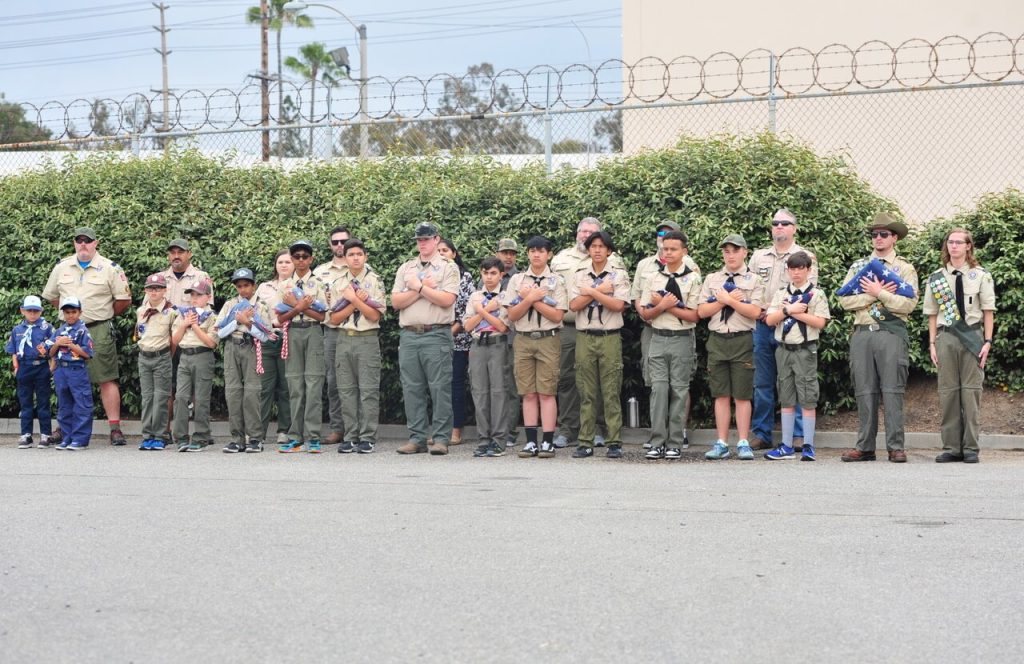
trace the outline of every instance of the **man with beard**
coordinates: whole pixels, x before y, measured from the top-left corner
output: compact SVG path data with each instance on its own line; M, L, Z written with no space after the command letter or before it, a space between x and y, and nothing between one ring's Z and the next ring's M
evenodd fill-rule
M327 400L329 407L330 432L322 442L329 444L342 443L344 431L342 409L338 390L335 363L339 331L339 325L332 324L330 314L324 318L324 357L326 368L326 380ZM349 230L343 226L336 226L331 232L329 237L332 260L318 266L312 273L323 282L327 288L328 306L332 306L332 284L339 278L349 274L345 254L345 244L351 237Z

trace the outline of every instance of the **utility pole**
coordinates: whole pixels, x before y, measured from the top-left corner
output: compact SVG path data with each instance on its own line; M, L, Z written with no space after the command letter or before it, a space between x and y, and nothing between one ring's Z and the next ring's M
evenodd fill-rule
M162 62L162 82L163 116L162 131L166 132L169 131L169 93L168 68L168 55L172 52L167 49L167 43L166 38L170 28L166 28L165 17L165 10L170 8L162 2L158 3L153 2L153 6L159 10L160 14L160 27L153 26L161 35L161 49L155 49L161 56ZM165 150L168 142L164 142Z
M269 99L269 42L268 38L269 30L269 8L267 0L260 0L261 24L260 32L261 36L261 116L262 124L265 128L269 127L270 104ZM270 133L268 128L262 132L262 161L267 162L270 158Z

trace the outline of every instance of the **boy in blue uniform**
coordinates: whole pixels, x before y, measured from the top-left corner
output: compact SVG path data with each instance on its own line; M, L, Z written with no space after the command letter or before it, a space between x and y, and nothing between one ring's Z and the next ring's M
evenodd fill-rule
M30 295L25 298L20 310L24 320L14 327L5 349L12 357L14 371L16 376L17 394L20 406L20 422L21 432L18 449L26 449L33 446L32 432L34 415L39 420L40 440L37 447L44 448L52 444L52 429L50 403L51 390L49 365L45 343L51 336L53 328L43 317L40 297Z
M50 340L46 342L49 349L49 355L56 358L57 365L54 378L58 399L58 423L65 436L56 449L81 450L87 449L92 435L93 419L93 399L92 388L87 369L88 360L93 356L93 340L81 318L82 306L78 297L66 296L60 302L60 308L64 318L64 324L54 331Z

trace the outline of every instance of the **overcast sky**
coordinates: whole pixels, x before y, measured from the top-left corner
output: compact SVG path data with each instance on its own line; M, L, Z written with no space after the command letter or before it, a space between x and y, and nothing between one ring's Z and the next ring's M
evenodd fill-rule
M331 0L327 3L367 26L369 75L396 79L405 75L428 77L439 72L462 74L469 65L488 61L498 70L505 68L527 69L540 63L561 66L579 62L595 65L621 55L620 0ZM151 2L135 0L0 0L0 90L8 101L41 104L51 99L66 103L77 98L123 98L132 93L159 88L161 80L158 31L159 13ZM175 90L228 88L237 90L249 82L246 75L259 70L259 27L245 24L245 11L259 0L165 0L168 35L170 87ZM328 9L312 7L306 11L316 24L313 29L286 28L282 36L284 56L296 53L300 45L319 40L329 47L348 46L354 70L359 68L357 34L351 25ZM273 33L271 37L271 70L275 69Z

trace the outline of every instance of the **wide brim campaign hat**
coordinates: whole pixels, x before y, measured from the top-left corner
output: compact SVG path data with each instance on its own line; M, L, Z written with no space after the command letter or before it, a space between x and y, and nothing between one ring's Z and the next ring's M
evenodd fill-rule
M872 220L868 223L867 228L868 231L879 229L889 230L896 235L898 239L902 240L908 235L909 230L905 223L897 219L888 213L883 212L875 215Z

